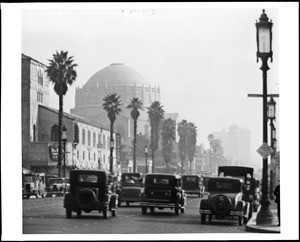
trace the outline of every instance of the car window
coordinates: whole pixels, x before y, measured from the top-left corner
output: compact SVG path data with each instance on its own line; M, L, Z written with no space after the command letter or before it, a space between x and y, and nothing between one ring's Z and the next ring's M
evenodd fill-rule
M80 174L78 177L79 182L84 182L97 183L98 179L99 178L95 175L89 174Z
M166 178L155 178L152 180L152 184L156 184L169 185L170 184L170 180Z
M185 181L190 182L197 182L197 181L196 177L185 177Z
M210 180L208 185L209 191L221 191L236 192L240 192L240 183L235 181L231 181L215 180Z

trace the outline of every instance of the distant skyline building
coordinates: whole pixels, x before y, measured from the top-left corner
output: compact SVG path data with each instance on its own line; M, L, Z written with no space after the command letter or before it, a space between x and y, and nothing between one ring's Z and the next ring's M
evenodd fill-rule
M225 156L226 156L228 164L226 165L249 166L254 167L254 163L251 159L251 153L250 155L251 147L251 132L245 129L240 128L236 125L230 125L228 131L224 130L217 132L212 132L215 138L216 139L220 139L221 141Z

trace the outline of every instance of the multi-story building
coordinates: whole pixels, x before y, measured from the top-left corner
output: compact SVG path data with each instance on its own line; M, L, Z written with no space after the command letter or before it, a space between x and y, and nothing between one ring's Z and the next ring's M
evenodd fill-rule
M251 135L250 131L240 128L239 127L235 125L231 125L228 129L228 131L223 130L220 132L214 132L212 133L216 139L220 139L223 149L224 154L226 155L227 161L227 165L248 166L254 167L254 165L252 161L251 160L250 152L251 148L250 143L250 135Z
M58 164L57 158L58 150L58 110L49 107L49 82L45 72L46 66L38 61L26 55L22 55L22 163L23 167L29 169L50 174L58 174L57 166ZM62 159L62 166L65 162L67 173L73 168L109 170L110 159L110 132L109 127L88 119L75 115L63 113L63 125L66 129L67 139L65 143L65 153ZM113 170L118 172L118 166L115 152L114 157ZM117 141L114 132L114 136L115 144Z

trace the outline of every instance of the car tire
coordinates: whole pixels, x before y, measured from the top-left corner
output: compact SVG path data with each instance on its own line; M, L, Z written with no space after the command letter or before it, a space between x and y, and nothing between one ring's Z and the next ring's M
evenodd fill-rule
M108 213L107 209L104 209L103 212L103 218L106 219L108 218Z
M117 213L116 210L112 210L111 213L112 217L115 217Z
M155 208L153 207L150 208L150 213L153 214L154 214Z
M212 214L209 214L208 219L210 223L212 220Z
M142 207L142 213L144 216L147 212L147 207Z
M248 220L247 217L244 216L243 219L243 224L247 224Z
M238 223L240 227L242 225L242 221L243 217L241 216L238 217Z
M76 212L78 217L80 217L82 213L82 211L81 210L77 210L77 212Z
M68 219L72 217L72 210L68 208L66 210L66 218L68 218Z
M179 208L177 207L175 207L175 215L178 216L179 214Z
M201 214L201 223L204 224L205 223L206 215L207 214Z
M118 200L118 207L121 207L121 200Z
M78 190L75 196L76 202L79 207L80 208L84 210L88 210L92 208L96 201L96 196L93 190L86 188L84 188L79 191Z
M130 206L130 202L126 201L126 205L129 206Z
M185 212L185 208L181 208L180 210L182 214L183 213Z

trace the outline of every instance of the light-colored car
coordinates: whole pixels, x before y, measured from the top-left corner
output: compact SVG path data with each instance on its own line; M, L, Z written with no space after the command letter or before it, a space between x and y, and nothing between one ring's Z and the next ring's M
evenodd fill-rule
M68 178L50 178L49 181L49 186L46 188L47 192L47 196L50 197L48 196L52 197L53 195L58 196L62 196L68 191L70 187L70 183Z
M243 193L242 192L242 183L241 179L236 178L222 177L210 177L208 181L207 187L208 197L201 200L200 205L199 211L201 218L201 223L205 223L206 217L207 215L210 223L214 214L216 219L222 219L235 216L238 217L238 222L240 226L243 223L247 223L250 215L250 203L242 200Z

